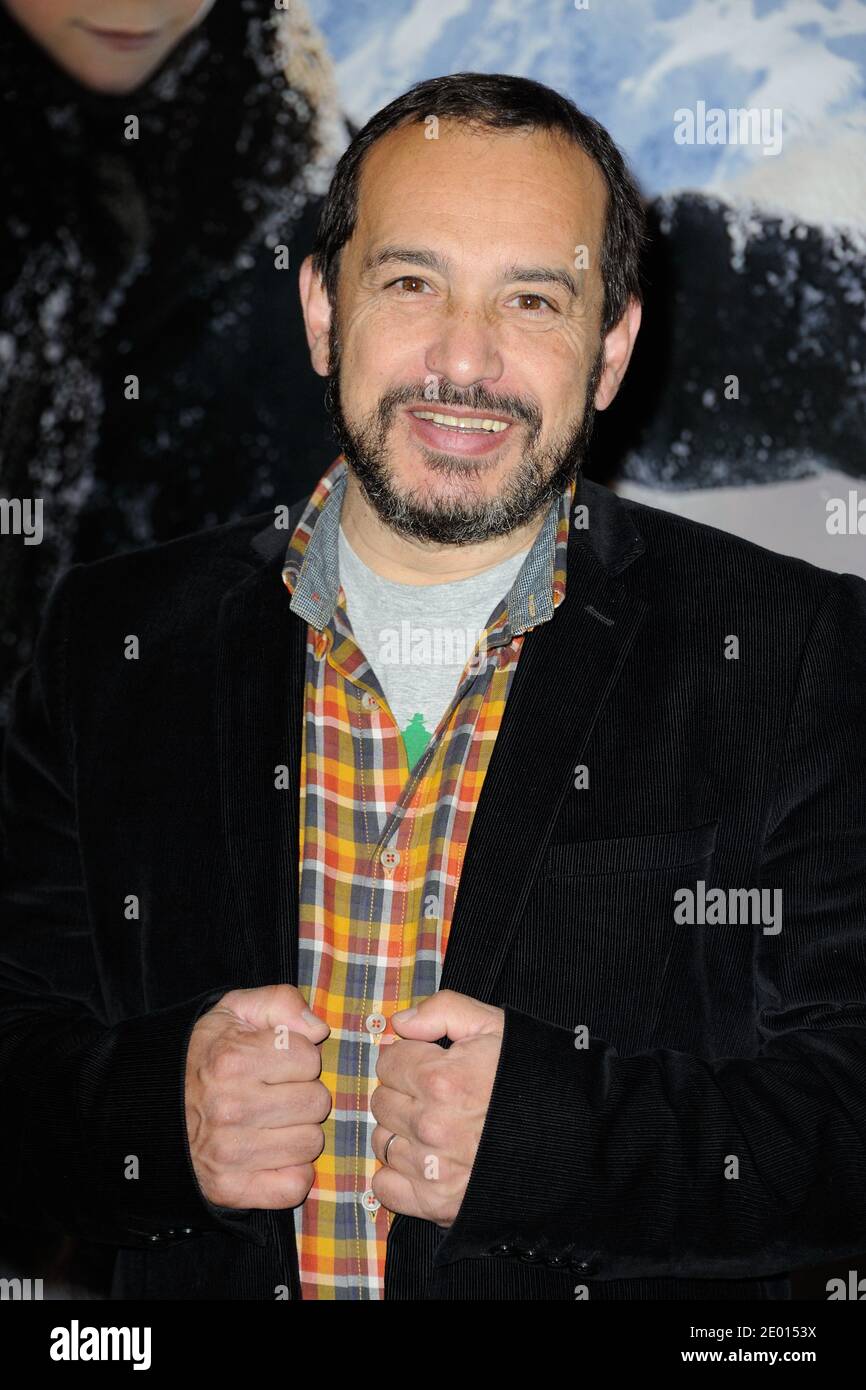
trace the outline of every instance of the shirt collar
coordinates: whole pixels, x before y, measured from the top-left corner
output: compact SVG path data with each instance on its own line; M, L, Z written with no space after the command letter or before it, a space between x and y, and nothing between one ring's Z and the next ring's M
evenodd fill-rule
M291 596L291 609L320 632L332 622L340 587L338 556L339 527L348 474L348 465L342 454L325 471L310 496L289 541L282 570L283 580ZM505 632L508 637L518 635L551 618L565 596L567 550L570 521L577 481L572 477L551 504L543 524L518 573L504 602L507 613Z

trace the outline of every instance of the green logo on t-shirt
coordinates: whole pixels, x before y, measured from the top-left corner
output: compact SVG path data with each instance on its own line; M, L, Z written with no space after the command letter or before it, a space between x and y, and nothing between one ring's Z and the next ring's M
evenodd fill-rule
M420 713L415 713L406 728L402 731L402 735L410 767L413 768L423 754L430 740L432 735L424 726L424 715Z

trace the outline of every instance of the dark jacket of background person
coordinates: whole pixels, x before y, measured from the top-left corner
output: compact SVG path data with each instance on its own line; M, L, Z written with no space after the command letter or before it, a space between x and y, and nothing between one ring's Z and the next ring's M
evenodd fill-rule
M856 1255L866 1240L866 586L582 482L574 503L588 505L589 529L570 528L566 599L553 619L528 634L472 827L440 985L505 1008L504 1040L484 1129L458 1219L448 1230L401 1214L389 1230L386 1298L573 1300L580 1285L595 1299L787 1298L789 1270ZM288 535L267 515L70 571L56 590L9 728L3 791L9 851L0 905L0 1102L6 1139L0 1150L0 1210L116 1248L114 1298L273 1300L280 1285L299 1297L292 1211L222 1210L203 1198L190 1159L183 1104L186 1045L196 1019L230 989L296 981L298 934L298 795L306 624L291 611L280 573ZM781 930L768 935L757 922L678 925L674 893L701 881L709 888L782 890ZM124 660L125 635L138 635L140 659ZM731 634L739 638L739 659L725 659ZM273 770L289 767L289 792Z
M658 506L666 505L666 490L695 490L779 483L833 470L865 478L866 397L863 364L866 359L866 265L862 238L855 229L821 227L797 217L751 206L746 210L698 191L683 191L655 198L646 207L651 241L643 263L647 282L644 313L631 364L613 406L595 417L591 476L600 481L619 477L658 489ZM726 386L736 382L736 398L726 398ZM748 513L750 498L744 490L741 506Z
M253 0L220 0L201 26L191 32L144 87L123 96L92 93L61 71L0 7L0 188L0 496L43 499L45 539L27 547L18 536L0 536L0 727L4 723L11 679L29 658L43 603L55 577L65 566L183 534L305 495L336 452L323 402L323 386L310 367L297 291L297 269L309 246L331 158L342 134L328 57L298 5L280 16ZM290 269L276 270L274 245L289 246ZM138 375L140 399L125 398L125 378ZM139 119L139 139L124 139L129 114Z

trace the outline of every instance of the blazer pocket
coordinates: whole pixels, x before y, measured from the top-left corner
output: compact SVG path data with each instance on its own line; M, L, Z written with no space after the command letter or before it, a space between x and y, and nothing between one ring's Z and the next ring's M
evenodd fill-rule
M639 874L685 867L710 857L715 849L719 822L715 821L698 827L655 834L554 844L549 846L542 868L543 875L571 876Z

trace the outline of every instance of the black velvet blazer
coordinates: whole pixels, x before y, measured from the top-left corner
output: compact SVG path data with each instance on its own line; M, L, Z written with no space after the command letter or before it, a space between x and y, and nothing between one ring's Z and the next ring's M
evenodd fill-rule
M390 1299L588 1299L789 1297L788 1272L866 1250L866 586L580 482L587 529L571 528L565 600L552 619L528 633L467 846L441 985L503 1007L505 1034L486 1124L457 1221L449 1228L395 1217L389 1237L385 1296ZM200 1192L190 1160L182 1095L187 1039L198 1016L230 988L296 980L298 796L275 788L275 766L298 780L305 625L292 612L280 575L288 535L267 514L88 566L74 566L53 592L34 662L19 683L4 758L6 865L0 907L0 1210L29 1223L117 1246L113 1297L274 1300L283 1285L299 1297L292 1212L215 1208ZM746 918L747 889L782 905L778 923ZM704 920L676 920L687 889ZM139 1157L139 1178L125 1178L125 1156ZM124 659L125 640L139 638L139 659ZM139 897L139 919L125 916L125 899Z

